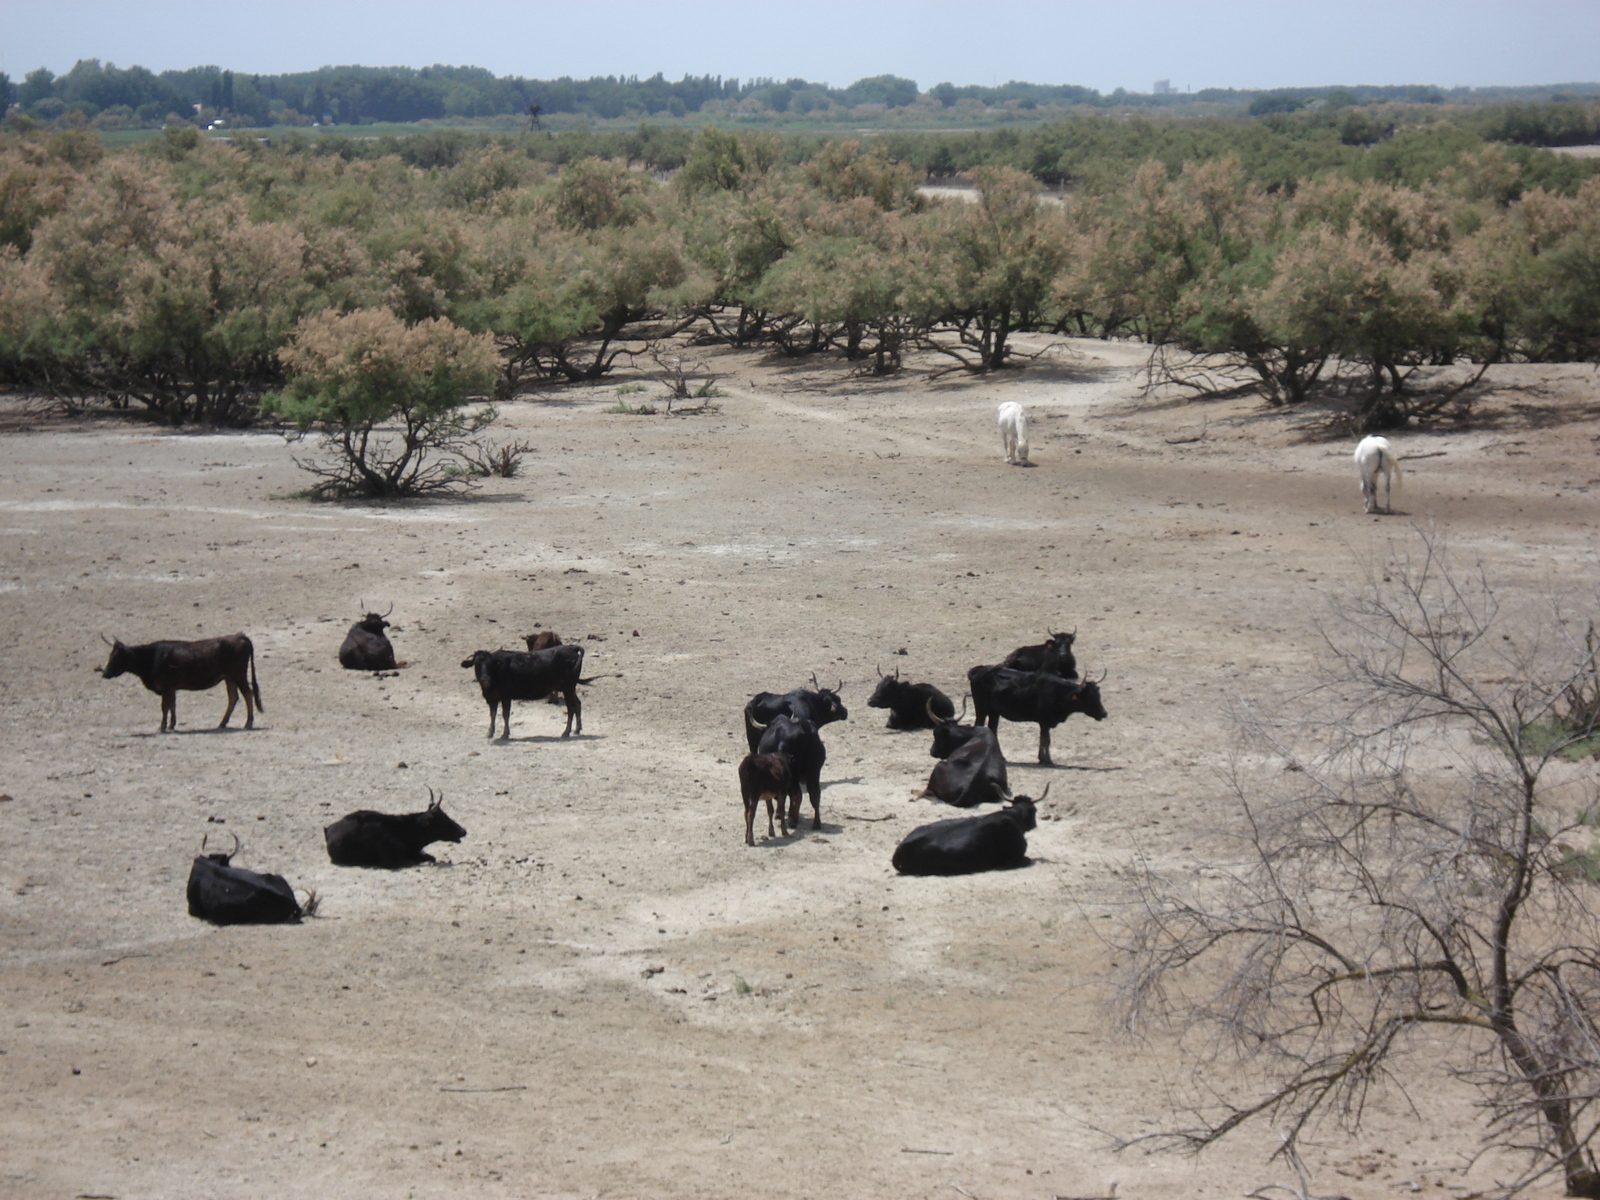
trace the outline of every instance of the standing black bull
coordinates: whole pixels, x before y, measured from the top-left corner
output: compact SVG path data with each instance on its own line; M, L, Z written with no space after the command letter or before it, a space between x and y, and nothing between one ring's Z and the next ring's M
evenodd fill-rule
M880 668L878 672L879 682L867 703L869 707L889 709L887 728L894 730L909 730L935 727L939 721L953 719L955 710L950 698L933 685L925 683L914 684L900 680L898 668L893 676L884 676Z
M218 728L226 727L241 692L244 696L247 710L246 728L252 728L255 709L264 709L255 675L253 646L246 634L238 633L218 638L189 641L168 640L133 646L103 638L113 648L101 675L108 680L130 672L136 675L147 689L161 696L161 731L176 728L175 694L177 690L206 690L225 682L229 701Z
M753 723L747 707L745 716L748 734L755 743L753 752L758 755L778 755L788 758L792 781L787 827L798 828L800 809L799 785L803 785L809 794L814 816L813 830L821 829L820 811L821 773L826 757L825 748L814 721L780 714L764 726Z
M246 923L295 923L315 908L314 898L304 909L298 902L291 887L281 875L262 874L231 866L230 861L239 849L236 838L233 852L205 854L202 844L202 854L194 859L187 885L187 902L190 915L218 925Z
M744 708L750 752L756 752L762 731L779 715L787 715L809 721L818 728L828 723L848 719L848 712L838 697L843 683L831 690L819 688L814 672L811 678L813 689L800 688L782 695L765 692L755 694Z
M1010 797L1005 760L999 748L995 733L984 726L978 726L966 742L934 767L922 796L934 798L959 807L970 807L984 803L1005 801Z
M386 620L387 613L382 615L368 612L360 621L352 625L338 652L338 660L344 669L367 671L396 670L397 666L392 645L383 630L391 626Z
M435 841L461 842L467 831L442 811L442 794L436 800L430 787L430 805L423 813L387 814L369 810L358 810L325 827L325 839L330 859L336 865L388 868L392 869L436 860L424 848Z
M581 644L565 644L534 652L503 650L489 651L477 650L460 665L473 670L483 696L489 707L491 718L488 737L494 738L497 706L504 718L504 738L509 738L510 702L539 700L558 691L565 701L567 720L562 737L568 737L574 731L582 734L581 703L577 694L585 650Z
M943 820L916 828L897 846L892 858L893 867L902 874L947 876L1021 867L1028 863L1026 833L1036 827L1036 805L1030 797L1019 796L1004 810L977 816Z
M1025 672L1044 671L1067 678L1075 678L1077 674L1076 662L1071 648L1075 640L1075 633L1056 632L1047 630L1050 639L1045 643L1020 647L1012 651L1000 664L1004 667Z
M1063 722L1073 713L1082 713L1097 721L1104 720L1107 714L1102 702L1097 681L1085 682L1043 671L1021 672L996 665L974 667L968 673L975 710L975 721L997 731L1000 718L1022 723L1038 723L1040 730L1038 761L1045 765L1053 765L1050 755L1050 730Z

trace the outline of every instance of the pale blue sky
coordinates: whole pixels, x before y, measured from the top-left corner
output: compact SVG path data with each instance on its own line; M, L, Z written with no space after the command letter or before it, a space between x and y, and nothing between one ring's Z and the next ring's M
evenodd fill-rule
M40 65L62 74L82 57L158 70L213 64L242 73L279 73L336 64L425 66L434 63L473 65L532 78L616 74L802 77L840 87L864 76L888 73L912 78L924 89L940 82L994 84L1012 79L1148 92L1163 77L1179 88L1353 84L1526 85L1600 80L1600 0L1097 0L804 0L778 5L729 0L475 0L221 0L0 0L0 67L15 80Z

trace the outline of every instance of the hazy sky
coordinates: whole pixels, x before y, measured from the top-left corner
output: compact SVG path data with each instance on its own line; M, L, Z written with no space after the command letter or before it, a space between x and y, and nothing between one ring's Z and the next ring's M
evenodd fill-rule
M895 73L928 88L940 82L994 84L1012 79L1148 92L1163 77L1179 88L1355 84L1515 85L1600 81L1600 0L907 0L801 0L783 5L736 0L431 0L222 0L0 0L0 68L16 80L41 65L61 74L83 57L159 70L212 64L242 73L278 73L338 64L426 66L435 63L470 65L532 78L638 75L802 78L841 86L868 75Z

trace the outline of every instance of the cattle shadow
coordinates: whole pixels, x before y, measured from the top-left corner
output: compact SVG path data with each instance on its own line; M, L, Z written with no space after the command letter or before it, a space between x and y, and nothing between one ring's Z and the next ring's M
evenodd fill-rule
M388 872L393 873L425 869L453 869L458 865L450 861L433 860L428 862L402 863L390 866L374 864L333 864L341 870L356 871Z
M199 736L241 734L251 734L263 731L264 727L260 724L248 729L241 726L187 728L162 731L149 731L131 732L123 736L137 738L161 738L171 736Z
M574 734L564 737L558 734L530 734L512 737L503 736L492 739L491 745L575 742L584 742L596 740L605 740L607 735L583 734Z
M785 835L779 833L767 838L757 830L755 846L746 848L780 848L800 843L808 837L825 837L842 835L846 830L842 824L834 824L824 820L821 828L813 829L810 815L803 810L801 827Z
M1023 769L1045 771L1073 771L1103 773L1118 772L1128 768L1121 766L1101 766L1081 764L1059 763L1045 764L1034 762L1007 762L1007 771Z

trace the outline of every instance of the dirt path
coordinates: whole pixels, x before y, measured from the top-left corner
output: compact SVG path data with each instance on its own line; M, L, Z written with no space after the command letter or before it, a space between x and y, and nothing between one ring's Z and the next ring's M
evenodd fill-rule
M1347 443L1321 441L1253 405L1134 407L1135 347L1085 343L1000 381L842 381L835 369L727 360L719 411L683 418L607 415L611 391L510 407L506 432L537 443L530 473L444 504L326 507L285 498L306 482L276 435L175 435L109 424L0 436L0 698L5 716L0 812L1 1195L22 1197L1031 1196L1229 1196L1288 1177L1265 1127L1199 1161L1110 1154L1106 1136L1154 1129L1194 1077L1168 1049L1113 1040L1099 1019L1119 865L1137 850L1183 871L1217 850L1230 706L1304 675L1327 594L1356 580L1359 562L1431 520L1515 593L1593 588L1599 472L1592 372L1552 372L1545 392L1496 397L1481 429L1410 437L1402 518L1363 517ZM898 879L890 850L913 825L950 814L908 799L930 770L926 734L892 734L865 704L879 666L960 693L965 673L1049 628L1076 628L1082 668L1106 675L1107 722L1071 721L1055 735L1056 771L1033 765L1033 727L1002 726L1016 791L1053 787L1028 870L962 879ZM745 848L734 773L745 697L805 682L842 683L852 719L828 728L822 829ZM1491 1166L1453 1175L1475 1148L1475 1118L1461 1097L1426 1081L1424 1120L1390 1095L1358 1138L1318 1135L1314 1189L1356 1199L1484 1185ZM212 733L221 693L180 694L178 734L158 735L158 700L131 679L101 681L101 632L132 642L239 630L255 640L266 711L254 732ZM538 624L586 641L588 688L582 737L561 741L559 709L517 705L509 742L487 741L487 712L460 660L474 648L513 647ZM322 917L299 927L210 929L184 913L187 865L205 833L240 836L242 865L279 872L322 895ZM419 809L431 785L470 834L434 867L393 873L332 868L320 827L353 808ZM388 680L339 671L333 652L362 607L392 605L404 671ZM1004 468L992 412L1001 398L1023 399L1032 416L1033 469Z

